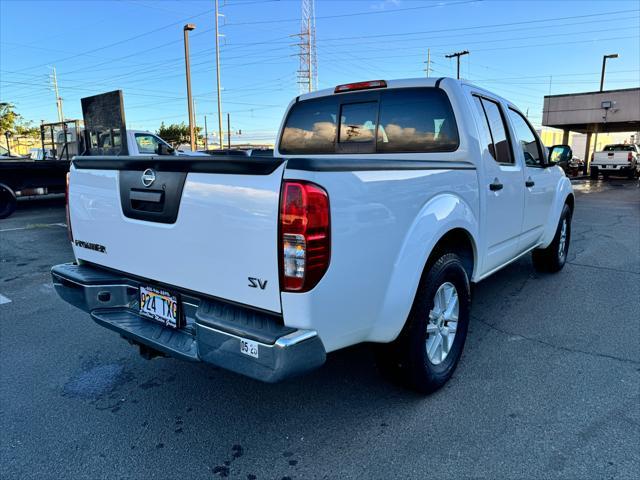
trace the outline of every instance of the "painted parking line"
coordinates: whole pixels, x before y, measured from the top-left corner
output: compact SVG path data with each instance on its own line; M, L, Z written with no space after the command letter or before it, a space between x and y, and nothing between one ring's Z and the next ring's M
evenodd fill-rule
M11 301L8 297L6 297L1 294L0 295L0 305L8 303L12 302Z
M5 229L0 229L0 232L5 232L25 230L40 228L45 228L57 226L60 227L67 228L67 225L64 223L53 223L49 224L32 224L22 227L9 228Z

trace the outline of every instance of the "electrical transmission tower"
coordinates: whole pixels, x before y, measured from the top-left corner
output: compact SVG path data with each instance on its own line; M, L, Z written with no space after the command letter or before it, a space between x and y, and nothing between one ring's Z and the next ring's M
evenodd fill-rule
M316 41L315 18L315 0L302 0L302 16L300 33L294 35L300 38L300 42L296 44L299 48L299 67L297 73L297 79L301 92L310 92L317 88L317 60Z

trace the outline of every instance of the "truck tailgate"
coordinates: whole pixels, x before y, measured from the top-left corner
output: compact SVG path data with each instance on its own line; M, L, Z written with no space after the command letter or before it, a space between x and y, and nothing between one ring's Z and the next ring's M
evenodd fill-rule
M606 165L611 165L628 164L628 152L624 151L611 151L607 152L596 152L592 163Z
M183 160L133 159L114 160L76 159L71 170L69 193L70 218L74 242L73 248L76 258L149 280L151 287L156 282L276 312L281 310L279 290L277 241L280 186L284 167L280 159L214 160Z

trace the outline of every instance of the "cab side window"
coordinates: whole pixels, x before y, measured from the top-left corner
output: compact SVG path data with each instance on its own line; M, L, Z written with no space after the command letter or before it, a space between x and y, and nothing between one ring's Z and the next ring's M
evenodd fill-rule
M518 144L524 155L526 165L530 167L540 167L544 166L544 159L541 147L538 141L535 133L526 120L520 113L513 109L509 108L509 116L516 135Z
M135 134L135 138L139 153L148 154L154 154L158 152L158 140L155 136L147 134Z
M502 111L497 103L491 100L479 97L474 95L474 102L486 129L488 129L490 141L488 149L495 161L501 164L510 165L514 164L514 160L512 155L504 117Z

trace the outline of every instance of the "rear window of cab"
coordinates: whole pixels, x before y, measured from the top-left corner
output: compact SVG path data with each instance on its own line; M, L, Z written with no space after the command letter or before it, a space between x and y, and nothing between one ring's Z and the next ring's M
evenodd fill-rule
M372 92L370 91L335 95L302 101L293 105L288 115L280 140L279 151L283 154L409 153L426 152L453 152L459 147L459 134L451 105L445 92L437 88L404 88Z

